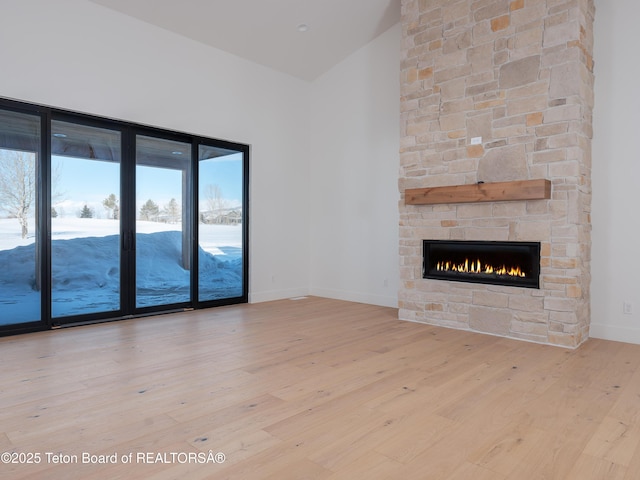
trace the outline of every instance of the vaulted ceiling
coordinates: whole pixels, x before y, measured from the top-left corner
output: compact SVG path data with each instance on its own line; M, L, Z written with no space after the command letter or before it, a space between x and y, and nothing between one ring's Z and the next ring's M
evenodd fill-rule
M313 80L388 29L400 20L400 0L88 0L181 35L307 81Z

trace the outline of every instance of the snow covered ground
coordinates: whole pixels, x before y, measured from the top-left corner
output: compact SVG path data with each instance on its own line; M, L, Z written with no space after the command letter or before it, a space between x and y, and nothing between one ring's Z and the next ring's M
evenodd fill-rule
M118 221L104 219L54 218L52 223L52 315L57 317L115 310L119 309L120 283L120 243ZM136 302L138 307L176 303L189 300L189 271L182 268L182 254L180 225L138 221L136 253ZM21 239L20 228L17 219L0 219L0 326L40 319L40 293L35 290L35 240L32 233L25 239ZM200 225L199 299L203 301L240 296L242 292L242 228L238 226L214 225ZM34 230L32 220L29 229Z

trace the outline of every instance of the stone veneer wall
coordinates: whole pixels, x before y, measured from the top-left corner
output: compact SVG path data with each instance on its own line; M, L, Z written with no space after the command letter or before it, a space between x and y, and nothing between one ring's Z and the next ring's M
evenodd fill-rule
M398 313L401 319L477 331L540 342L575 347L588 337L590 314L590 255L591 153L593 90L593 0L402 0L403 48L401 74L400 258L401 282ZM422 279L422 239L495 240L541 241L542 245L541 286L539 290ZM543 178L552 180L552 198L547 200L413 206L404 204L404 189L410 188ZM473 137L483 137L480 145L470 144Z

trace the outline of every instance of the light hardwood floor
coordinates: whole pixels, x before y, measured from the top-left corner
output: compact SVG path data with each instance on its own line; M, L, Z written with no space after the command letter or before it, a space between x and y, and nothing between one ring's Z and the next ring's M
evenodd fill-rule
M471 480L534 479L640 479L640 346L592 339L575 351L399 321L395 309L311 297L305 299L236 306L81 327L0 339L0 451L42 456L39 465L0 464L0 478L73 479L403 479ZM191 453L225 453L225 463L183 463ZM116 464L83 463L82 454L109 456L116 453ZM54 464L54 454L65 454L78 463ZM151 453L153 463L141 463L141 454ZM155 453L169 452L163 464Z

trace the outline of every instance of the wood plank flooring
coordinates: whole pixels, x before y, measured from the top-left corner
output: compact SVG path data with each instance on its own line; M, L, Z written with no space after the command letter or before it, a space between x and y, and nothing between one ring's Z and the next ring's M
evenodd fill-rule
M25 464L0 462L1 479L368 479L500 480L515 479L634 480L640 478L640 346L592 339L575 351L399 321L395 309L311 297L304 299L235 306L52 331L0 339L0 452L9 452L9 460L40 462Z

